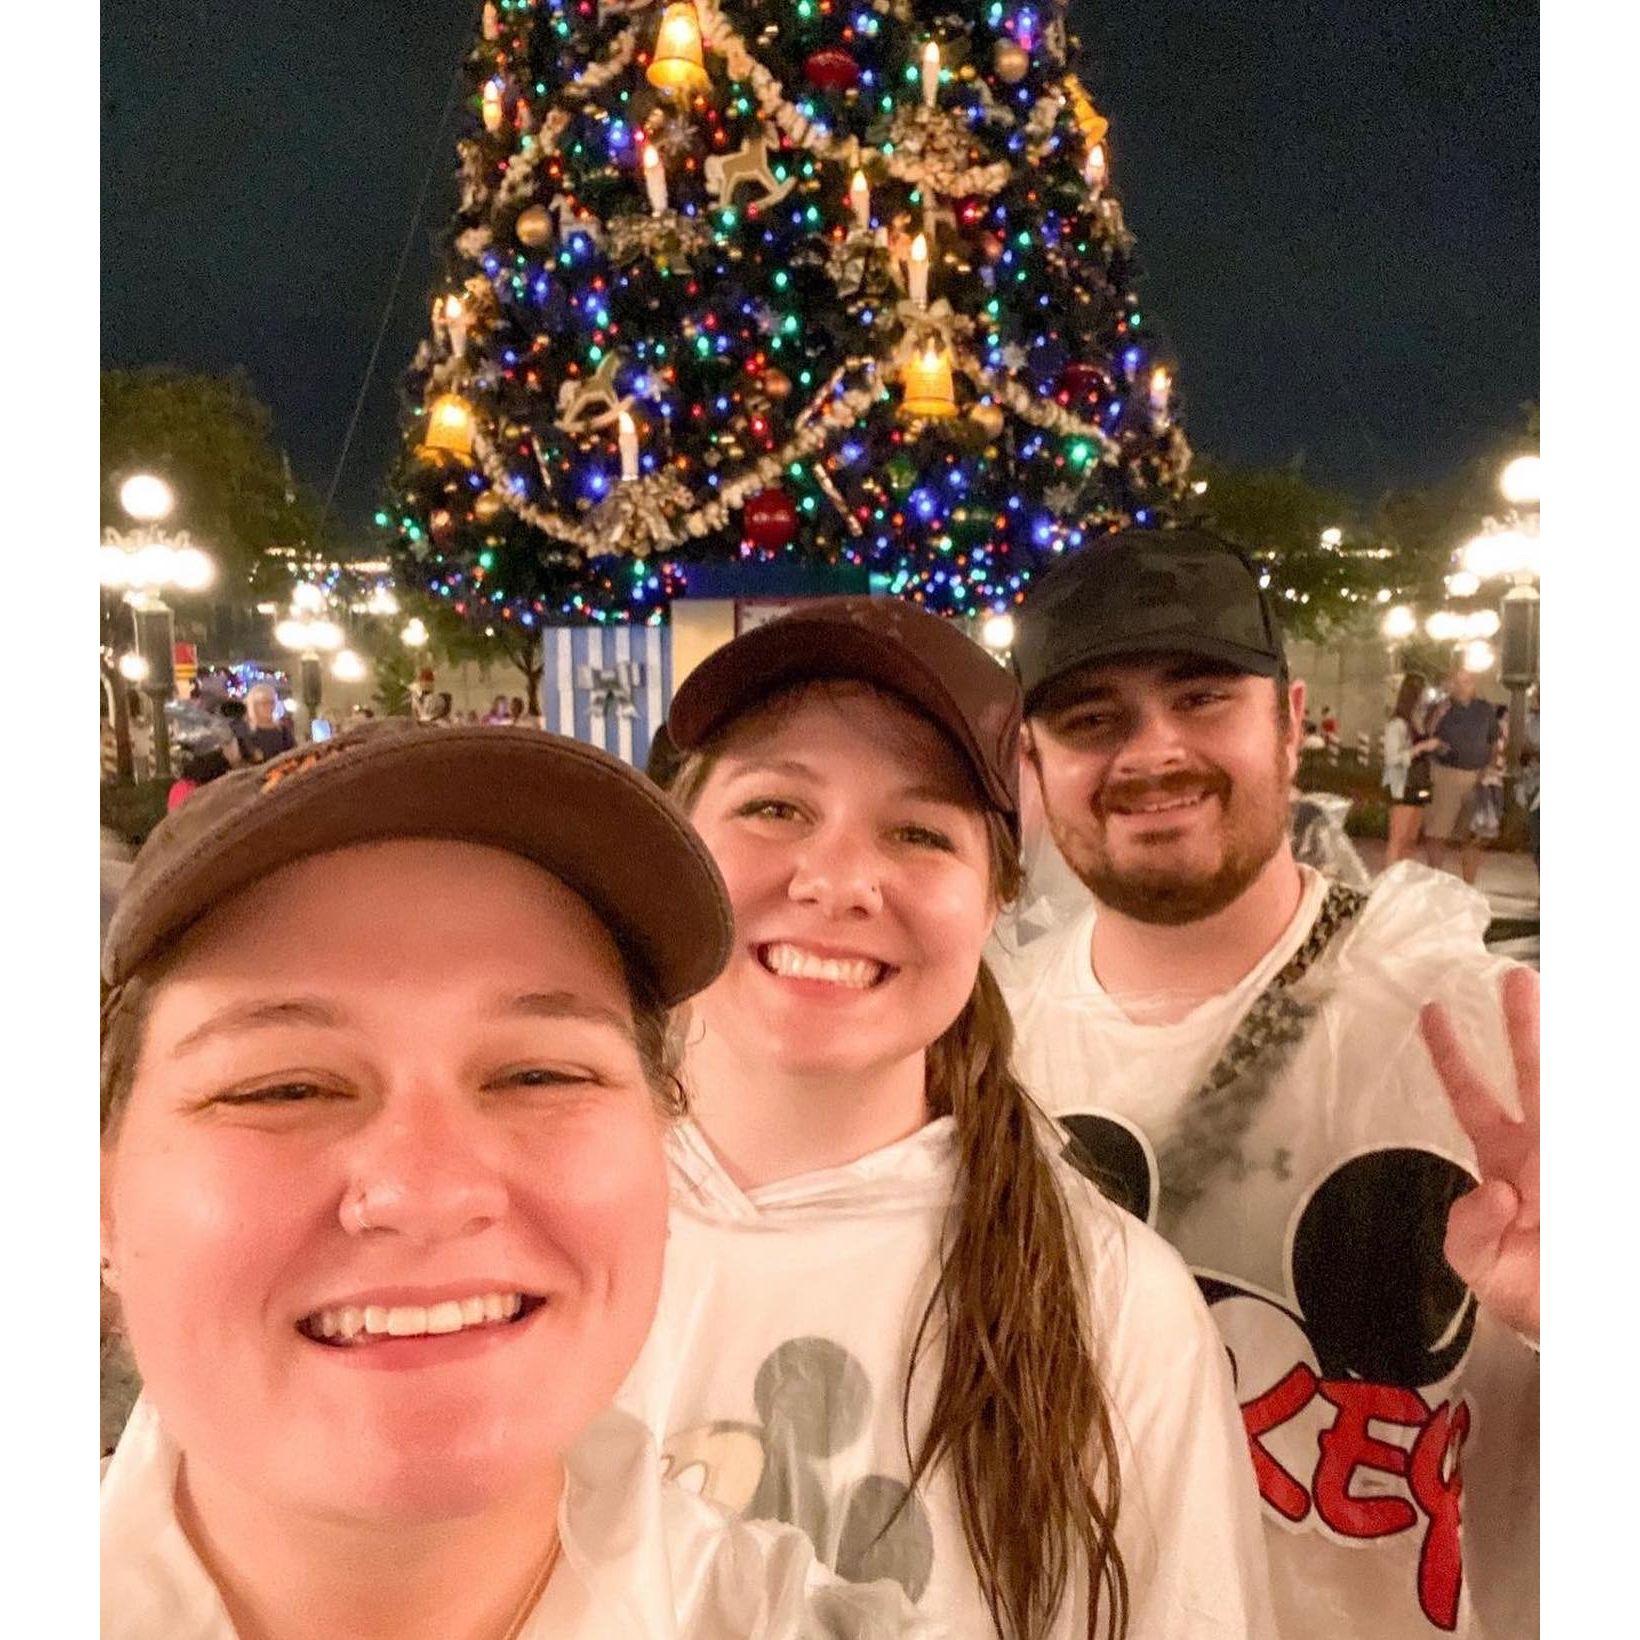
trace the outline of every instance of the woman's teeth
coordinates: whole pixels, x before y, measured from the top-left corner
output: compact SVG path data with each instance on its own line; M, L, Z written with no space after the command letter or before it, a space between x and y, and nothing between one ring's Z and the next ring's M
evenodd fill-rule
M309 1336L337 1345L367 1344L385 1339L447 1334L510 1321L519 1316L525 1301L520 1292L486 1294L424 1306L373 1306L324 1309L301 1320L298 1328Z
M836 959L822 957L788 944L778 943L762 947L759 953L763 966L778 976L824 981L854 989L866 989L876 984L886 971L885 965L868 959Z

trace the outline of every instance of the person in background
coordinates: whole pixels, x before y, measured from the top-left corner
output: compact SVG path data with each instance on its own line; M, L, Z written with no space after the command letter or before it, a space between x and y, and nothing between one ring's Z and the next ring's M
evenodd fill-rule
M1435 711L1427 732L1439 742L1432 767L1432 793L1423 825L1427 864L1439 870L1453 845L1459 847L1461 876L1466 885L1476 882L1481 853L1473 832L1473 797L1483 772L1493 760L1498 738L1498 720L1495 705L1478 695L1475 676L1460 666L1449 676L1446 702Z
M999 975L1017 1023L1016 1067L1024 1084L1075 1133L1083 1166L1176 1246L1195 1270L1232 1362L1264 1514L1282 1640L1526 1640L1537 1633L1539 1194L1537 975L1486 950L1487 901L1451 876L1406 861L1356 893L1294 860L1287 815L1304 689L1289 680L1277 609L1238 549L1202 531L1127 529L1067 558L1035 583L1017 616L1014 652L1047 815L1063 854L1094 895L1084 916L1030 945Z
M1441 744L1440 740L1420 733L1421 705L1427 682L1421 673L1409 672L1404 676L1383 733L1383 785L1389 797L1388 842L1385 861L1386 867L1415 857L1425 810L1430 798L1430 756Z
M1331 705L1323 706L1319 727L1325 749L1330 758L1336 761L1340 747L1340 728L1338 720Z
M481 721L487 725L510 725L514 720L508 697L499 693L494 699L491 707Z
M528 722L526 714L526 703L523 697L513 696L509 701L509 721L515 724L524 724Z
M288 715L280 713L278 694L273 685L265 682L253 685L246 693L244 724L236 732L245 761L252 763L263 763L295 746L296 736Z
M1526 810L1529 848L1536 868L1540 870L1541 725L1540 718L1540 686L1534 684L1525 722L1521 763L1520 798Z
M1475 843L1491 845L1497 841L1501 831L1505 805L1509 726L1509 708L1500 703L1495 708L1497 735L1491 760L1481 774L1471 800L1469 835Z

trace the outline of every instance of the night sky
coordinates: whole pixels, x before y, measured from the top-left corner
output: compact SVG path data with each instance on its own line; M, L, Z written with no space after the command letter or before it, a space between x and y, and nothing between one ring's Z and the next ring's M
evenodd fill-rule
M1538 397L1538 9L1524 0L1072 0L1083 79L1111 123L1112 184L1139 239L1146 318L1179 358L1180 412L1195 447L1235 461L1278 462L1302 455L1310 474L1368 499L1387 486L1430 480L1520 423L1520 406ZM433 176L337 495L337 516L362 529L397 440L397 379L426 326L441 229L452 207L457 109L446 112L452 74L476 28L477 0L122 0L103 9L102 357L106 365L169 363L205 371L247 370L299 475L323 494L329 486L430 161Z

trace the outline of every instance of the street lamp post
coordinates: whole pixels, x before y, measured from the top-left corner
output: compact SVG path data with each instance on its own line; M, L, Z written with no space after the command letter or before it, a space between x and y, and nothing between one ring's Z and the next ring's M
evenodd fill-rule
M322 701L323 683L321 653L341 650L345 640L341 627L316 613L323 605L323 594L316 599L311 595L319 590L299 586L293 599L294 614L275 626L275 638L284 647L299 655L299 694L308 714L309 733Z
M126 681L137 682L150 700L153 714L153 772L156 778L167 779L172 773L169 736L163 707L174 691L173 612L159 595L163 590L200 591L215 579L215 564L192 544L186 532L170 534L157 527L174 509L175 497L168 483L153 474L139 473L127 478L120 488L121 506L137 527L129 530L104 529L99 575L104 588L123 594L123 601L132 611L135 650L115 668ZM116 780L130 780L134 775L129 722L121 685L116 683L113 725L116 747Z
M1486 519L1484 529L1461 550L1462 568L1480 581L1499 579L1511 583L1498 612L1501 634L1500 678L1510 695L1510 720L1506 759L1510 788L1518 791L1525 740L1526 695L1538 678L1539 660L1540 482L1538 457L1529 454L1510 461L1499 476L1499 491L1510 509L1503 520Z

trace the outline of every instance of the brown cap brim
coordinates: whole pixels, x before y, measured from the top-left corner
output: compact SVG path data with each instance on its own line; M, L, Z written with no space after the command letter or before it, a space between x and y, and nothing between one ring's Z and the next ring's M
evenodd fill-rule
M199 789L161 823L144 846L110 923L101 961L104 981L115 986L225 899L287 864L341 847L394 838L438 838L496 847L539 864L587 902L669 1007L699 992L719 974L732 948L733 919L720 876L707 850L672 802L637 771L590 746L536 729L493 726L423 728L383 723L223 777Z
M962 754L986 798L1017 824L1018 797L997 774L1006 734L999 732L999 747L981 748L968 719L939 675L906 645L867 627L834 618L794 613L744 634L702 660L677 689L667 720L668 733L679 750L696 750L727 722L779 689L805 680L834 678L866 681L909 700L945 730ZM1017 737L1017 712L1011 727Z

